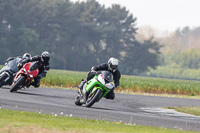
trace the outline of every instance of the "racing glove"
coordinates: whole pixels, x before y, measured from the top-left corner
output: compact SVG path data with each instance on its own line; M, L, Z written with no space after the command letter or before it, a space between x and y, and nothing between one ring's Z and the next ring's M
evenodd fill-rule
M19 62L17 66L20 70L21 69L23 65L23 64Z
M37 76L38 79L42 79L42 76L40 75Z
M111 89L114 90L115 90L116 87L115 86Z
M46 77L46 72L44 72L37 76L39 79L41 79L45 77Z
M97 74L97 71L92 70L91 73L95 75Z

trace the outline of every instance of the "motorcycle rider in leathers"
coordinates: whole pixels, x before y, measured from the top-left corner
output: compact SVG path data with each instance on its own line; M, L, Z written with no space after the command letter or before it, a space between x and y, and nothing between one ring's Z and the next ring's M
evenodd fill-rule
M5 65L10 61L16 59L16 58L20 58L22 60L20 61L31 58L31 55L28 53L24 53L26 54L23 54L22 58L21 56L13 57L9 57L9 58L5 60Z
M31 58L31 55L29 53L25 53L23 56L11 57L9 57L9 58L5 60L5 64L3 65L5 65L0 71L0 76L2 76L1 74L6 71L8 71L8 78L4 79L4 81L1 81L0 86L0 87L4 85L11 85L13 80L15 76L15 75L19 69L16 67L18 67L17 64L23 61L23 60Z
M40 82L41 78L47 77L46 76L46 74L50 68L49 59L50 61L50 53L46 51L45 51L40 55L42 56L33 56L32 58L24 60L19 64L19 67L22 67L25 63L30 62L32 62L37 61L39 64L39 72L36 78L34 78L34 82L33 80L28 86L25 87L29 88L30 86L31 85L35 87L36 88L40 86Z
M113 100L115 98L114 89L118 87L120 83L119 81L121 76L121 74L118 68L118 61L117 59L112 57L112 59L111 57L108 61L108 63L104 63L98 66L94 66L92 67L90 72L88 74L87 78L83 81L82 81L78 87L78 88L82 90L85 83L87 83L87 81L91 80L97 73L97 71L101 71L106 70L110 71L113 75L114 79L114 86L112 90L105 96L106 99L110 99Z

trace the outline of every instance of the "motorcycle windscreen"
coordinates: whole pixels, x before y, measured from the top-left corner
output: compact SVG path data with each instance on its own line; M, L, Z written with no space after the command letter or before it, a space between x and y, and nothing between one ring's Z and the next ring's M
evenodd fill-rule
M113 81L113 74L111 72L107 71L103 71L100 73L102 73L104 80L105 78L106 83L114 82Z
M30 71L34 71L34 70L38 69L38 63L36 62L32 62L30 67Z
M17 68L18 63L22 60L20 58L16 58L16 59L9 61L7 65L6 65L4 69L8 69L7 70L9 69L13 71L13 72L17 72L18 70L18 66Z

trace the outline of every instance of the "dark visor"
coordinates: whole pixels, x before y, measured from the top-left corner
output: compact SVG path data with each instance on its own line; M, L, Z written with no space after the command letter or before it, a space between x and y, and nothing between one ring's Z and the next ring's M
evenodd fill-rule
M116 69L117 67L117 65L111 65L112 70L113 69Z

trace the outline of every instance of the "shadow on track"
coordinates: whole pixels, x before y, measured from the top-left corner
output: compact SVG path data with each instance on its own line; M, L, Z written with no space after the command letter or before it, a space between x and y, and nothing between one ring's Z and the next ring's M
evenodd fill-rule
M88 109L100 110L104 110L117 111L114 109L101 107L93 107L87 108L89 107L81 106Z
M0 87L0 89L9 89L11 88L5 87Z
M22 94L35 96L39 96L53 98L66 98L64 97L52 95L39 94L35 93L31 93L18 91L14 93L18 94Z

